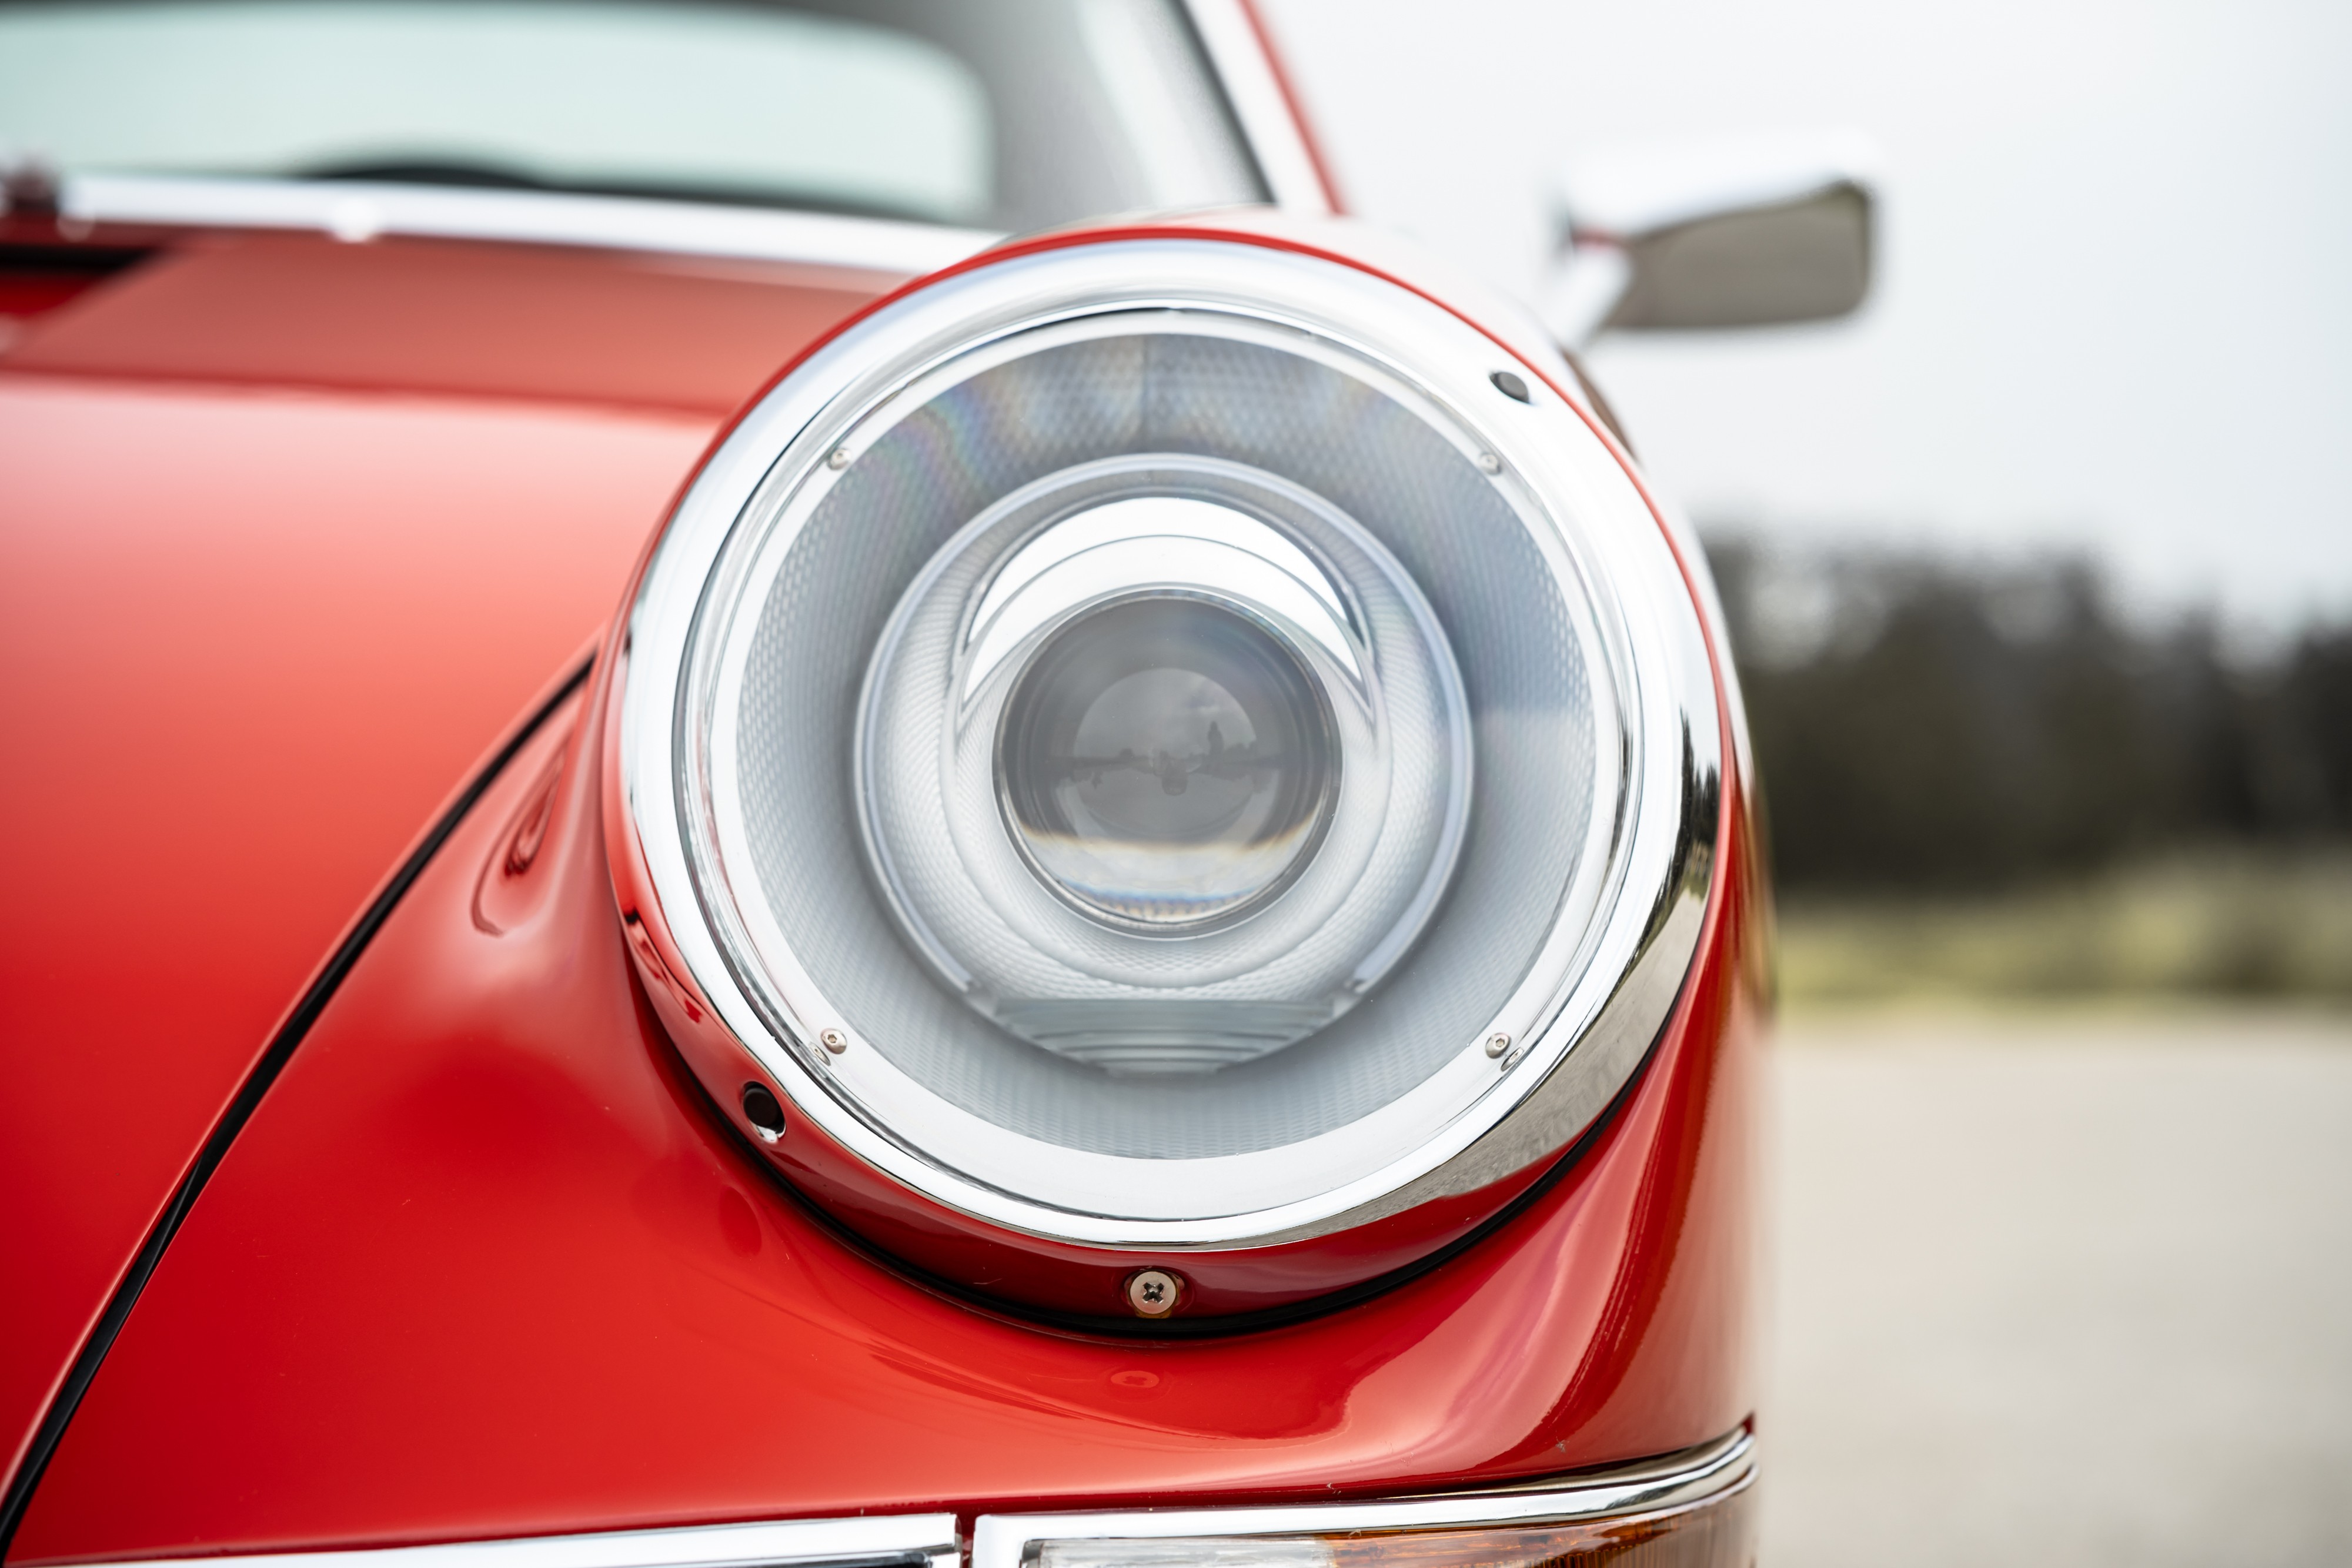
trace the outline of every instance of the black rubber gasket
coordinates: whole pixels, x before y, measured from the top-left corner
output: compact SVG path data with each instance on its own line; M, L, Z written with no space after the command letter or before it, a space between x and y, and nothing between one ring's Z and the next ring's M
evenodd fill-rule
M593 666L585 661L535 710L429 830L338 945L253 1066L153 1224L35 1432L23 1463L0 1499L0 1560L4 1558L63 1435L152 1274L199 1195L320 1016L399 903L471 810L552 716L583 686Z

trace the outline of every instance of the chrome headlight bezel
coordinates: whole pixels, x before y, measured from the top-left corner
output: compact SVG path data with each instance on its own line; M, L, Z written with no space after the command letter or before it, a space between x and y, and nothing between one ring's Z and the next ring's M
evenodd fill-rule
M736 424L689 486L650 562L631 612L617 745L622 794L656 915L694 988L807 1122L865 1165L947 1211L1051 1242L1128 1251L1230 1250L1299 1242L1497 1182L1561 1150L1624 1087L1667 1016L1696 948L1715 837L1721 726L1708 649L1691 589L1650 507L1617 456L1535 366L1446 308L1344 258L1277 247L1244 235L1124 237L1109 233L988 258L920 287L851 325L792 371ZM1533 531L1549 569L1588 605L1602 781L1574 887L1526 979L1424 1085L1358 1123L1298 1145L1191 1161L1172 1200L1168 1164L1020 1141L939 1099L856 1038L773 930L761 931L759 900L738 898L718 843L727 787L709 765L723 681L708 619L740 602L763 555L747 531L782 528L858 455L859 433L877 412L950 362L1019 350L1023 333L1091 318L1160 310L1215 314L1339 359L1429 407L1517 509L1547 524ZM1497 390L1497 370L1522 379L1526 401ZM1027 1162L1028 1179L1007 1180L1008 1158Z

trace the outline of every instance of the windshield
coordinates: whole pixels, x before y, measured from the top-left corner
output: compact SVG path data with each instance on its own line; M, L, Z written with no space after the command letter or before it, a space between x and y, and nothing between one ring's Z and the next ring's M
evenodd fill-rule
M0 156L32 157L64 172L369 180L677 198L856 213L993 228L1029 229L1107 212L1264 201L1264 188L1175 0L813 0L794 5L647 0L100 0L86 4L0 4Z

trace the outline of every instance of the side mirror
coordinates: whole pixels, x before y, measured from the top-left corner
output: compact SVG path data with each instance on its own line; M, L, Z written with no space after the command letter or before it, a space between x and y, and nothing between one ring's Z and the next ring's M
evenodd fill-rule
M1765 138L1622 151L1579 160L1565 172L1557 193L1559 250L1541 309L1547 324L1566 346L1577 348L1604 330L1696 330L1828 319L1853 312L1868 293L1872 273L1874 156L1860 138L1836 135Z

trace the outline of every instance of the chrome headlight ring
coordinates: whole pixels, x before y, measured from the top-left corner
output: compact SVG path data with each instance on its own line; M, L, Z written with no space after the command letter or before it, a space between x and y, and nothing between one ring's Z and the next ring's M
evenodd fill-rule
M621 789L652 907L692 985L806 1122L888 1181L995 1230L1079 1249L1201 1254L1296 1244L1500 1182L1557 1155L1624 1087L1670 1011L1695 949L1712 863L1721 726L1700 614L1657 521L1618 459L1541 377L1450 310L1347 262L1234 238L1108 237L990 259L921 287L854 324L786 376L722 441L680 502L632 607L617 747ZM1281 823L1205 873L1067 866L1068 833L1031 835L1003 778L1021 703L1019 689L1072 632L1171 612L1211 617L1244 674L1215 686L1236 734L1330 735L1338 761L1294 789ZM1345 506L1283 467L1283 431L1247 452L1219 449L1198 411L991 469L987 444L1099 420L1116 355L1183 360L1171 398L1280 400L1244 385L1265 365L1290 394L1357 399L1444 476L1428 518L1399 522L1370 491ZM1225 1043L1174 1065L1237 1062L1206 1077L1153 1076L1155 1051L1106 1051L1087 1009L1162 999L1175 1036ZM1222 734L1204 751L1196 726L1188 761L1127 764L1136 778L1281 772ZM1484 919L1511 953L1435 1000L1456 922ZM1072 747L1067 723L1046 795L1116 754ZM1319 1104L1314 1115L1262 1107L1285 1082ZM1402 806L1373 821L1358 795L1376 785ZM1152 990L1154 961L1176 967L1176 992ZM1507 889L1515 858L1547 886ZM1497 391L1497 370L1523 378L1527 400ZM1508 545L1499 564L1464 542Z

